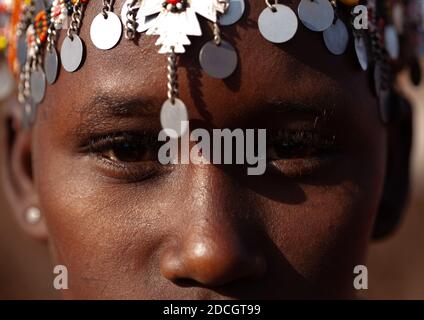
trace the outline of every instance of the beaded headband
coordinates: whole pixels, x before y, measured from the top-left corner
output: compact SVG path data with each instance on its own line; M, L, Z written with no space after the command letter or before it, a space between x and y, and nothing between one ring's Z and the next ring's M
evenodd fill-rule
M387 110L392 91L395 71L401 67L399 62L405 54L401 49L401 43L411 43L419 49L421 43L418 38L410 38L410 34L423 31L422 13L424 9L424 1L412 0L363 1L359 0L301 0L296 14L290 7L284 4L287 0L259 0L264 2L264 9L258 18L258 29L263 38L273 43L283 43L293 39L298 29L299 21L312 32L322 32L324 44L333 55L341 55L347 50L349 42L353 41L360 69L371 71L376 95L380 103L380 112L383 123L390 120ZM188 114L184 102L179 99L177 54L183 54L191 43L190 37L203 35L199 20L204 18L212 24L214 37L203 45L199 53L199 59L202 69L211 77L221 79L231 76L239 64L237 52L229 40L223 39L221 28L237 23L244 15L246 4L244 0L126 0L118 17L114 5L114 0L102 0L103 8L90 24L90 36L92 43L100 50L110 50L118 44L123 34L127 40L133 40L143 33L147 36L157 36L158 53L168 55L167 98L161 108L161 125L171 137L180 137L188 128L180 125L187 122ZM6 52L10 68L19 77L18 98L23 107L24 121L28 126L34 119L37 106L43 100L47 85L56 82L60 60L64 71L76 73L82 66L84 51L83 40L78 36L88 0L0 0L0 51ZM417 51L407 59L412 68L411 77L417 86L421 78ZM56 46L57 31L66 30L66 36L58 52ZM342 19L341 14L347 7L351 12L351 18L348 23Z

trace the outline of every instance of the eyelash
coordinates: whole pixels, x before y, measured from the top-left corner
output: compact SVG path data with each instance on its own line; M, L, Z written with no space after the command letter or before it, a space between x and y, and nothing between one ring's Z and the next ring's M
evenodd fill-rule
M158 174L164 167L157 162L157 155L160 145L155 134L144 132L117 132L94 138L90 140L86 143L86 147L84 151L89 153L95 156L105 174L112 177L130 182L135 182L148 179ZM125 148L131 157L131 152L135 152L136 157L131 160L127 159L121 159L120 156L125 155ZM119 154L122 150L124 154Z
M159 164L157 160L158 151L161 145L154 134L146 132L117 132L91 139L85 144L84 151L94 155L106 175L129 182L146 180L159 174L170 167ZM285 130L275 132L268 136L267 143L267 159L269 163L289 176L295 177L308 175L317 170L328 160L330 155L337 151L335 136L321 134L314 131L296 130ZM129 151L130 157L135 150L135 159L121 159L120 156L125 155L125 151Z
M153 147L158 144L156 136L149 133L141 132L115 132L117 133L112 133L102 136L96 137L88 141L88 149L92 152L106 151L112 147L118 147L123 145L121 144L138 144L144 146Z
M276 159L283 159L306 158L316 157L333 152L337 149L336 142L336 137L333 135L323 134L312 131L303 131L283 130L285 131L280 131L270 137L269 140L268 151L273 146ZM278 152L281 155L277 155ZM275 157L271 157L272 160Z
M340 148L334 135L313 131L303 130L299 131L295 130L283 130L271 135L268 140L267 153L267 159L272 165L289 177L297 178L308 176L316 172L325 167L329 167L333 162L334 156L340 152Z

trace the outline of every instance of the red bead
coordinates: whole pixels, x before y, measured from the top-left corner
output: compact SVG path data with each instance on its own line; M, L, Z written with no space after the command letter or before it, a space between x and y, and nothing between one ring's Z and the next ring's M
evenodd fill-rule
M181 0L166 0L167 3L173 5L175 5L181 2Z

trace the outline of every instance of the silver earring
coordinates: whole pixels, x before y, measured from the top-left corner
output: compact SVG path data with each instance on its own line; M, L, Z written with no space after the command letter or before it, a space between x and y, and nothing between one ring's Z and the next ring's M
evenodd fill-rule
M38 223L41 219L41 212L39 208L35 207L32 206L27 209L25 213L25 219L28 224L32 224L33 225Z

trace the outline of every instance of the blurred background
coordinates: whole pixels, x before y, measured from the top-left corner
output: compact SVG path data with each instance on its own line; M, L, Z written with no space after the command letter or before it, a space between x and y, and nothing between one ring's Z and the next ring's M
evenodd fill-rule
M361 292L361 297L367 299L424 299L424 197L422 196L424 188L424 86L413 88L409 83L409 76L406 72L400 78L400 86L404 92L414 104L414 124L415 130L412 167L412 191L409 204L403 222L397 232L391 238L372 244L369 251L367 264L369 273L369 290ZM52 299L59 298L52 286L53 280L53 268L50 263L47 249L43 244L37 243L28 238L18 227L10 213L2 191L0 191L0 299ZM0 101L0 111L2 106ZM0 136L0 141L4 140Z
M370 299L424 299L424 234L423 230L424 224L424 138L424 85L419 88L410 85L409 75L406 71L400 76L399 86L414 105L414 140L413 147L410 201L403 221L398 230L393 236L380 242L376 242L372 244L369 251L367 264L369 273L369 289L362 297Z

